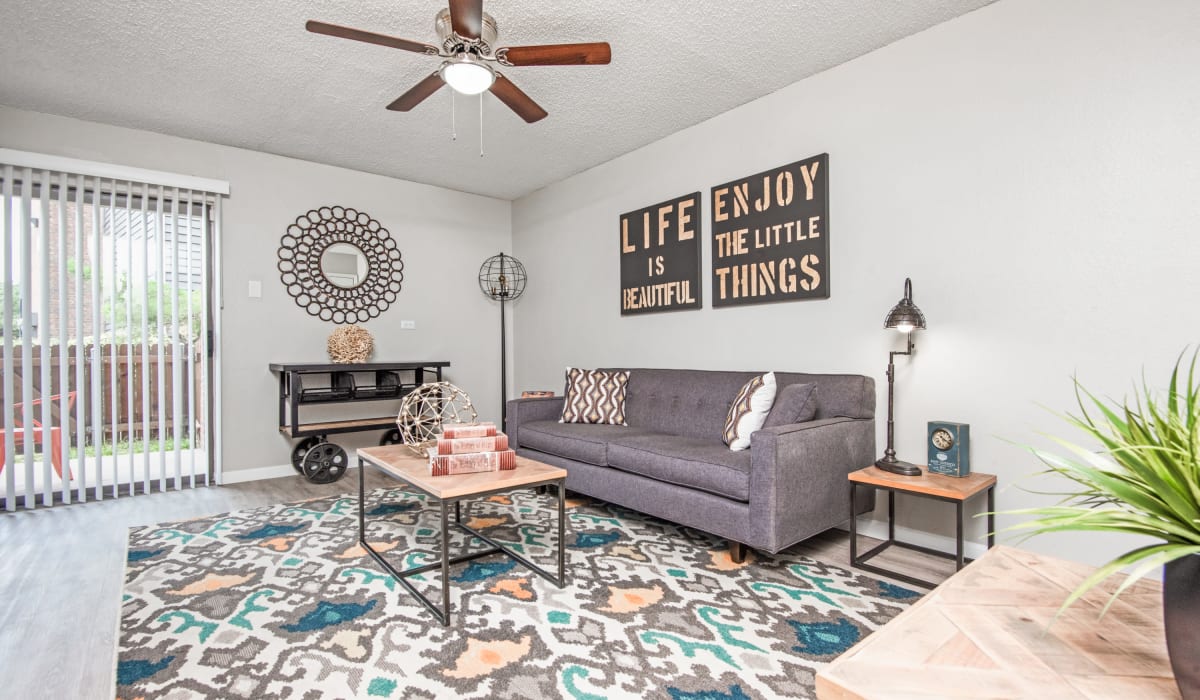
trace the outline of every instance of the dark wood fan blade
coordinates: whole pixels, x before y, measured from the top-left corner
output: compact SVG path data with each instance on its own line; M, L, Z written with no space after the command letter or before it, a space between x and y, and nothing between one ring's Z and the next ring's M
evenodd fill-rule
M502 75L498 74L490 90L498 99L509 107L528 123L532 123L546 117L548 113L515 85Z
M444 83L439 73L435 71L387 106L387 110L408 112L440 89Z
M438 49L431 45L390 36L313 20L308 20L306 24L306 29L311 32L335 37L348 39L425 54L438 55Z
M463 38L476 39L480 38L482 30L483 13L482 8L482 0L449 0L449 7L452 30Z
M608 64L611 59L611 46L606 42L526 46L501 48L496 51L496 58L503 64L514 66L549 65L593 65Z

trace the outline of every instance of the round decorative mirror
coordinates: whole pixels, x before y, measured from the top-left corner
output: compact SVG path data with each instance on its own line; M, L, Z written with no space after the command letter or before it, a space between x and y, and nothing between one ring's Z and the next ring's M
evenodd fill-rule
M282 237L278 251L280 279L297 304L310 314L338 324L363 322L377 317L396 300L403 282L403 263L399 249L388 231L369 215L351 208L332 206L312 210L297 218Z

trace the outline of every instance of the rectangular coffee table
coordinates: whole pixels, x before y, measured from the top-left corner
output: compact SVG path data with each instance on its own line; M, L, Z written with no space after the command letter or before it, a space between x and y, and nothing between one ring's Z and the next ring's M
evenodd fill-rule
M359 544L410 593L444 625L450 624L449 566L499 553L506 555L560 588L565 586L565 487L566 470L517 456L517 469L444 476L430 476L428 459L417 457L404 444L357 449L359 464ZM399 571L366 542L365 485L365 471L368 464L438 501L440 509L440 557L438 562ZM555 485L558 496L557 520L558 540L556 577L516 552L463 523L460 504L465 500L551 484ZM490 548L453 557L449 556L449 522L448 507L454 504L454 526L489 544ZM421 573L441 569L441 605L436 604L412 585L407 578Z

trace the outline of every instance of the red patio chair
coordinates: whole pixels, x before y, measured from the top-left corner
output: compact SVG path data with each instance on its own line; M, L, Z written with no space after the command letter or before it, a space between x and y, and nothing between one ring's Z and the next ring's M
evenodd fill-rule
M25 428L25 403L14 404L14 448L23 446L27 432L35 445L44 445L48 441L50 445L50 456L52 465L59 478L63 478L61 426L44 427L36 418L37 408L44 400L56 405L60 400L62 395L56 395L36 400L29 402L32 416L28 421L31 425ZM0 428L0 474L6 465L5 442L5 430ZM72 410L76 399L76 392L72 391L67 394L67 417Z

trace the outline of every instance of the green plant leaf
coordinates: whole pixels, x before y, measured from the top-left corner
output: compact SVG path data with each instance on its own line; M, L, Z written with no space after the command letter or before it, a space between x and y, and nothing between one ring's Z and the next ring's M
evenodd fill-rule
M1062 498L1057 505L999 512L1008 515L1033 517L1000 530L1025 534L1025 538L1045 533L1069 531L1116 532L1153 537L1161 542L1131 550L1100 567L1082 583L1063 605L1064 609L1100 582L1122 569L1131 568L1131 576L1115 589L1114 598L1140 577L1174 559L1200 552L1200 389L1196 383L1200 347L1192 353L1184 386L1182 369L1186 351L1177 357L1164 395L1155 394L1144 377L1131 398L1120 402L1102 400L1073 378L1078 415L1061 415L1064 421L1103 447L1100 453L1074 442L1051 436L1063 453L1027 447L1047 468L1039 474L1068 480L1069 490L1049 494Z
M1200 553L1200 546L1183 547L1167 544L1158 544L1138 548L1116 558L1099 568L1081 583L1066 599L1060 609L1059 614L1097 585L1128 566L1139 563L1113 593L1099 614L1104 615L1120 593L1151 571L1172 561L1191 554Z

